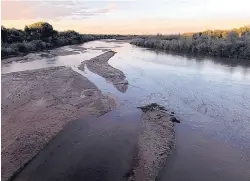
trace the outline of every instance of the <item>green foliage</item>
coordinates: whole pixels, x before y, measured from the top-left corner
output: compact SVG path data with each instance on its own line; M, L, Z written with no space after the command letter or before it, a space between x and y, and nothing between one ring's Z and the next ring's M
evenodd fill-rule
M128 36L114 35L86 35L88 34L83 35L73 30L69 30L61 32L59 32L53 29L53 26L46 22L38 22L33 24L24 26L24 30L18 30L14 28L10 29L3 26L1 26L1 31L2 37L1 35L2 48L1 46L2 57L6 57L12 55L16 55L22 53L26 53L51 48L68 45L75 44L83 43L89 41L101 39L121 39L128 38Z
M246 59L250 59L250 27L243 27L238 29L234 29L230 31L223 30L207 31L195 33L186 33L182 35L171 35L165 36L161 35L153 36L143 36L139 38L132 40L131 43L140 46L162 50L167 51L184 52L191 53L195 53L214 56L227 57Z
M54 31L52 25L48 24L50 23L42 22L38 22L33 24L32 24L28 26L25 26L24 30L26 34L30 35L32 38L33 39L45 39L54 35L55 32Z
M26 53L30 52L43 50L45 49L68 45L81 43L85 42L99 39L114 38L121 37L118 35L115 36L111 35L82 35L77 32L73 30L69 30L61 32L59 32L53 29L53 26L48 23L44 22L38 22L33 24L24 26L24 30L18 30L14 28L9 29L1 25L1 40L2 48L1 46L2 57L4 57L12 55L16 55L20 53Z
M243 26L245 27L241 27L237 29L237 28L230 30L213 30L215 31L209 30L205 31L196 33L184 33L183 36L189 36L198 37L203 35L208 36L210 36L215 39L226 38L227 36L230 32L234 32L240 37L245 35L246 34L250 33L250 27L248 26Z

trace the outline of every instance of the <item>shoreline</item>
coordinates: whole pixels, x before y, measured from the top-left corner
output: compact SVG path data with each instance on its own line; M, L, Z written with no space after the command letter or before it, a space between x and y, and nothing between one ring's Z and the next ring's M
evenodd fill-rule
M71 68L61 67L47 68L29 71L10 73L2 75L2 157L2 176L3 180L8 180L13 174L19 170L30 160L60 131L67 125L67 123L88 114L97 115L101 115L117 106L115 100L111 97L107 95L103 95L99 89L91 82L86 78L75 72Z
M46 145L52 141L70 122L89 115L104 117L108 112L118 107L116 100L113 96L105 95L91 82L87 78L67 67L55 67L53 68L47 68L2 74L2 85L3 89L2 96L2 177L4 181L8 180L22 173L22 168L26 166L29 162L33 163L36 159L36 155L42 150L46 149ZM141 133L138 137L137 150L137 155L130 155L138 161L133 168L133 179L138 181L142 180L150 180L157 177L158 174L163 167L167 157L169 156L174 148L174 133L174 124L171 120L171 115L159 109L154 105L152 110L142 112L141 119L137 121L142 123ZM108 60L116 54L112 51L109 51L84 62L80 65L79 69L83 70L86 65L90 71L101 76L111 83L121 92L125 92L128 88L129 84L123 72L109 65ZM168 134L161 134L166 131Z
M36 54L40 54L41 58L45 57L49 57L64 56L82 53L88 49L81 46L85 43L80 43L78 44L66 45L52 48L41 50L33 51L26 53L22 53L18 55L11 55L8 57L1 57L2 59L1 63L3 64L7 64L13 62L28 59L30 59L32 55ZM64 48L69 48L72 50L67 50ZM89 42L84 42L87 43ZM37 56L36 58L38 58Z
M115 68L110 65L109 65L108 61L117 53L113 51L109 51L104 53L89 60L82 62L80 66L79 67L80 70L84 71L85 67L85 66L92 72L104 78L107 82L111 82L117 90L123 93L125 93L126 92L128 88L128 84L129 84L124 73L118 69Z
M172 50L165 50L157 48L153 48L141 45L137 45L132 43L129 43L132 45L140 48L144 48L150 51L153 51L159 53L174 55L185 57L188 59L198 58L202 61L206 59L210 59L217 64L222 64L226 65L231 64L229 65L235 66L244 65L250 67L249 59L245 58L228 57L224 56L220 56L205 54L199 53L197 52L195 53L187 51L177 50L176 51ZM228 62L227 61L227 60L232 60Z

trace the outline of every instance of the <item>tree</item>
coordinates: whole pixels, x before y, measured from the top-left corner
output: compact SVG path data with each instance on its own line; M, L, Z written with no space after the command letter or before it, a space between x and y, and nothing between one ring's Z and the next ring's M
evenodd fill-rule
M53 36L54 32L52 25L48 24L50 23L44 22L39 22L32 24L26 27L30 30L30 34L32 32L33 34L38 33L39 33L41 38L47 38Z
M7 38L7 31L5 27L3 26L1 26L1 40L4 42L6 42Z

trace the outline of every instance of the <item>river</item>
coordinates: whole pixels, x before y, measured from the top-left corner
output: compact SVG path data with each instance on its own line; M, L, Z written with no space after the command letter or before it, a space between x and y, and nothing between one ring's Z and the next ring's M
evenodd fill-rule
M247 64L239 65L234 63L238 60L230 59L217 59L168 54L134 46L128 43L119 41L93 41L82 45L86 50L76 54L48 57L41 54L29 54L26 59L20 58L20 60L7 63L2 63L2 73L13 72L55 66L69 66L79 73L83 75L96 84L99 89L105 94L112 94L116 97L122 111L127 112L140 105L155 102L163 105L169 110L174 112L181 121L176 127L176 149L170 157L164 169L161 173L159 180L178 181L190 180L195 181L213 181L222 180L233 181L238 180L245 181L249 181L250 174L250 68ZM108 49L111 49L117 52L109 61L110 65L120 70L124 73L129 84L122 89L118 89L112 83L107 81L102 77L92 72L86 67L85 71L78 70L78 66L83 61L99 55ZM71 50L71 46L61 48Z

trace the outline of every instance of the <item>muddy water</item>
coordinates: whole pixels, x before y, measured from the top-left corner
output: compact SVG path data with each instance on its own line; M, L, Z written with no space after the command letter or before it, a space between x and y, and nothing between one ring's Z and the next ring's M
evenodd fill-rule
M237 65L238 60L230 59L217 59L194 57L189 57L160 53L130 45L127 43L115 42L95 41L84 44L83 47L87 49L79 54L67 55L50 58L43 57L39 60L33 59L5 64L2 64L2 73L53 66L65 65L71 67L79 73L87 77L93 82L106 94L113 94L117 99L123 112L129 112L131 107L153 102L163 104L170 111L174 111L181 122L176 128L176 134L177 147L160 176L160 180L176 181L189 180L195 181L206 180L224 180L231 181L235 180L248 181L250 177L250 95L249 91L250 85L250 69L246 63L243 65ZM118 52L109 61L110 65L120 70L125 74L129 85L120 92L113 84L102 77L91 72L87 67L82 71L77 68L81 62L100 54L108 49L111 49Z
M125 115L121 115L120 110L117 109L97 118L93 116L87 116L69 123L67 127L62 131L47 145L46 149L43 149L32 162L25 167L22 171L14 180L18 181L37 180L35 181L59 180L80 181L78 180L95 181L107 181L114 180L127 181L127 177L126 174L130 172L137 149L138 135L141 129L140 116L140 110L135 109L130 113Z

